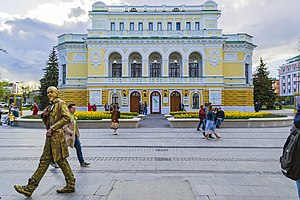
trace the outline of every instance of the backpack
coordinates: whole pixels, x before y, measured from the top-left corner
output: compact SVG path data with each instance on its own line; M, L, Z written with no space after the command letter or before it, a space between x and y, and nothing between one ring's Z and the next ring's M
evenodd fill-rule
M117 111L117 117L120 118L120 111Z
M293 127L290 134L286 140L285 144L284 144L282 156L280 158L281 170L284 175L289 178L293 180L297 180L300 179L300 161L299 148L300 142L299 144L300 135L298 131Z

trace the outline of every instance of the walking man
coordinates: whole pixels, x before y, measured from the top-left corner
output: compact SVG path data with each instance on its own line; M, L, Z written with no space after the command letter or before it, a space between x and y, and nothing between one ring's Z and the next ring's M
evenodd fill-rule
M76 110L76 105L74 104L70 104L68 107L70 114L70 122L69 124L64 126L64 128L65 134L69 134L72 137L76 139L72 140L72 144L69 144L71 148L75 147L78 159L81 166L82 167L86 167L90 165L91 164L84 161L82 152L81 147L81 143L79 139L80 135L80 134L77 122L77 118L74 114Z
M59 193L70 193L75 192L75 180L74 175L66 158L69 156L68 148L65 139L63 128L63 126L69 123L70 119L70 115L67 107L65 104L65 102L58 98L58 91L56 87L50 86L47 90L47 96L48 96L50 105L46 107L46 108L42 114L42 119L47 129L46 134L46 139L43 152L37 169L29 180L27 185L22 186L18 185L14 185L15 190L20 193L28 197L30 197L34 191L37 187L42 178L46 172L51 162L56 162L61 169L65 177L66 183L65 187L56 191Z

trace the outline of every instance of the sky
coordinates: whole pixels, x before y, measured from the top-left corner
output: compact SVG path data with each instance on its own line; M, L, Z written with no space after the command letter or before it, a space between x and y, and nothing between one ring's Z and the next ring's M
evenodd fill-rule
M7 79L11 82L24 81L39 81L43 76L43 71L53 46L57 45L57 36L66 33L87 33L87 29L91 28L91 21L88 14L96 0L0 0L0 48L5 49L7 53L0 51L0 79ZM235 33L246 33L253 36L253 43L258 46L254 49L253 57L253 73L259 64L260 58L266 63L271 77L277 77L277 69L288 59L300 54L300 4L299 0L215 0L222 14L219 20L219 28L222 29L224 34ZM160 0L101 0L107 5L183 5L202 5L206 0L188 0L190 1L178 0Z

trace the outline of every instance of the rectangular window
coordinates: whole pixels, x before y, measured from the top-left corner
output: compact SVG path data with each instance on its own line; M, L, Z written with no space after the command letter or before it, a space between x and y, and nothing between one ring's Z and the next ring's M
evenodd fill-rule
M124 23L122 22L120 22L120 26L119 29L120 31L124 31Z
M140 63L132 63L131 66L131 77L142 77L142 64Z
M201 23L197 22L195 24L195 30L200 30L200 24Z
M115 31L115 22L111 22L111 31Z
M192 23L188 22L186 24L186 30L191 30L191 24Z
M134 23L132 22L130 22L130 31L134 31Z
M189 77L199 77L199 64L197 63L190 62L189 65Z
M122 77L122 64L120 63L113 63L112 66L112 77Z
M167 25L167 30L170 31L172 30L172 22L168 22Z
M148 30L151 31L153 31L153 22L149 22L148 26Z
M161 63L150 63L150 77L160 77L161 75Z
M181 23L180 22L176 22L176 29L177 31L181 30Z
M66 64L63 64L62 67L62 84L66 84Z
M157 30L160 31L162 30L162 24L163 23L159 22L157 24Z
M170 63L169 66L169 77L180 77L180 64L178 63Z
M138 26L138 30L141 31L143 30L143 23L141 22L139 22Z
M245 78L246 84L249 84L249 64L245 64Z

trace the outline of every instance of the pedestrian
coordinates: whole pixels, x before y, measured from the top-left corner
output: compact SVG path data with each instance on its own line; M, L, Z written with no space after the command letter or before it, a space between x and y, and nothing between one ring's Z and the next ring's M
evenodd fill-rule
M81 148L81 143L79 139L80 135L79 129L77 121L77 117L74 114L76 110L76 105L72 103L68 107L70 114L70 120L69 124L65 125L64 128L65 134L70 136L73 138L72 142L68 144L71 148L75 147L78 159L81 167L86 167L90 165L90 163L84 161L83 154Z
M19 117L19 108L16 106L14 106L14 108L12 112L15 118Z
M3 107L4 106L0 105L0 125L2 125L2 119Z
M14 122L15 117L12 112L11 114L10 112L9 117L9 125L14 126L15 125Z
M199 120L200 120L198 125L197 127L197 131L200 131L201 124L202 126L203 134L205 137L205 110L203 105L201 105L199 111L198 116Z
M139 114L142 114L143 111L142 108L143 105L141 104L143 104L141 100L139 103Z
M144 110L145 106L143 102L142 101L141 107L140 114L144 114Z
M180 111L184 111L185 109L185 107L183 103L180 103L179 108Z
M89 103L88 104L88 111L93 111L92 105Z
M300 132L300 105L297 105L297 111L294 118L293 125L290 131L290 135L287 139L286 144L284 146L283 153L286 153L287 158L282 158L284 155L280 158L280 163L284 160L288 162L288 166L285 162L284 166L288 167L290 171L286 171L285 173L291 175L295 175L299 176L299 160L300 144L299 136ZM298 197L299 200L300 200L300 179L299 179L295 181L297 189ZM293 180L297 179L297 177L294 177ZM292 133L293 137L290 137Z
M32 110L33 111L32 115L38 115L39 109L36 103L35 102Z
M144 115L147 115L147 104L145 100L144 107Z
M109 106L107 102L106 103L104 106L105 111L109 111Z
M111 112L111 129L114 129L114 131L113 135L117 135L118 133L119 122L120 114L120 110L119 112L116 104L113 105L113 110Z
M15 190L20 193L28 197L30 197L34 191L37 187L42 178L46 172L51 162L55 162L58 164L62 171L66 181L66 187L57 190L57 193L70 193L75 192L75 180L74 175L66 158L69 156L68 148L65 139L63 128L63 126L69 123L70 119L70 115L67 107L65 104L65 102L58 98L58 91L56 87L50 86L47 90L47 96L48 96L50 105L46 107L41 116L47 130L46 133L46 139L43 151L38 167L32 176L29 180L27 185L22 186L18 185L14 185Z
M225 116L225 114L221 107L219 107L219 108L216 115L217 115L216 118L217 119L216 124L216 128L219 128L221 124L224 120Z
M212 138L208 136L210 135L208 134L213 134L217 137L215 138L222 138L216 133L215 129L214 120L215 116L214 111L212 107L212 105L209 105L207 110L206 112L206 114L207 112L206 117L205 134L206 132L205 137L207 139Z
M258 102L256 100L254 108L255 110L255 112L259 112L260 108L260 106Z
M97 107L96 104L93 104L92 109L93 111L97 111Z

